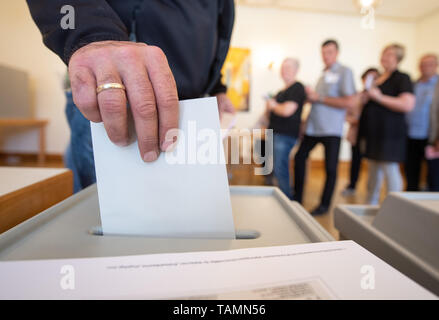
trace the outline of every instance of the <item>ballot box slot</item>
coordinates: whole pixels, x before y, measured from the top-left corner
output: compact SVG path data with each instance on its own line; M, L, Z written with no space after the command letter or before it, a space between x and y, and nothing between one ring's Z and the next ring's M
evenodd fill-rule
M261 237L261 233L259 231L253 230L244 230L240 229L242 230L236 230L235 234L236 236L236 240L253 240L257 239ZM95 226L88 231L88 233L94 236L104 236L104 234L101 226ZM111 236L121 236L119 235L108 235ZM129 236L132 237L134 236Z

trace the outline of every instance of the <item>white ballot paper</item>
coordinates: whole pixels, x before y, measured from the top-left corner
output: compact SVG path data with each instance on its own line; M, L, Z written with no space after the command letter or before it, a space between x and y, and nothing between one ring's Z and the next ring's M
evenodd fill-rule
M246 249L226 251L165 254L103 258L33 261L0 262L0 299L203 299L222 299L233 300L238 299L259 300L282 299L294 300L301 299L435 299L438 298L360 246L351 241Z
M206 98L180 102L180 130L176 146L172 152L162 153L155 163L146 163L142 161L136 140L127 147L119 147L113 144L108 137L103 124L92 123L91 126L102 228L104 234L135 235L144 235L154 237L206 238L234 238L235 234L223 147L221 137L217 102L217 98ZM131 128L131 134L135 139L135 134Z

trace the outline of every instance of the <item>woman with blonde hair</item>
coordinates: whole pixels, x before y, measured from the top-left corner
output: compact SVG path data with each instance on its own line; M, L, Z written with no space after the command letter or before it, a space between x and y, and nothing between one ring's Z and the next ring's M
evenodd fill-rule
M406 142L407 130L405 118L405 114L414 108L415 100L412 81L408 75L399 71L398 68L405 55L405 48L395 43L384 48L381 58L381 64L384 70L381 76L377 78L373 87L364 93L367 101L360 119L360 147L369 164L368 203L374 205L379 203L381 187L384 178L386 178L388 192L403 191L403 183L399 163L404 162L406 153Z

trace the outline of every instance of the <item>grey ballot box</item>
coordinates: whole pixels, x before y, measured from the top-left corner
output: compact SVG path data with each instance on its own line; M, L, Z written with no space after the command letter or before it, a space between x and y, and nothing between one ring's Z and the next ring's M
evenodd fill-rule
M208 239L180 239L137 237L105 235L99 234L100 218L96 184L77 194L0 235L0 261L43 259L60 259L116 256L203 251L210 251L287 245L320 242L334 241L333 237L327 232L297 203L291 202L278 188L264 187L231 187L231 198L237 237L232 240Z
M339 230L341 238L353 240L424 287L439 295L439 193L392 193L386 198L381 207L350 205L341 205L336 208L334 218L335 227Z

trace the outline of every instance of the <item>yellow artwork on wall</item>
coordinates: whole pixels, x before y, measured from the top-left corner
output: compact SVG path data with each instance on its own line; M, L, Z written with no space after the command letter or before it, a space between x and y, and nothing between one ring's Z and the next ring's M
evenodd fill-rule
M251 59L251 49L231 47L233 48L230 48L222 70L222 81L228 87L227 96L229 97L237 111L249 111L250 89Z

